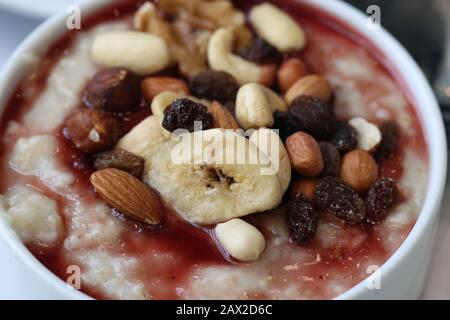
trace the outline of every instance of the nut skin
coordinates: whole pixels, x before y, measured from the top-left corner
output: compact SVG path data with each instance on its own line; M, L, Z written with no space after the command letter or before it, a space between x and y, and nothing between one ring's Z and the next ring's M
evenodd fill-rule
M340 172L340 177L342 181L346 183L353 188L356 192L362 193L368 190L371 185L375 182L378 176L378 166L371 154L366 151L358 149L359 150L354 150L348 153L343 157Z
M324 101L328 101L332 95L332 89L330 84L328 80L324 76L316 75L308 75L301 78L294 83L286 93L285 96L286 101L290 104L294 101L293 100L299 96L309 96L318 98Z
M120 122L113 114L94 109L83 108L79 108L66 119L65 126L65 130L69 138L79 150L88 153L94 153L104 151L113 147L122 133L122 130Z
M296 172L305 177L313 177L319 175L322 171L324 167L324 164L319 144L317 142L312 136L304 132L297 132L287 138L285 143L287 151L288 152L292 167Z
M179 79L170 77L146 77L141 83L141 90L144 96L147 101L152 101L154 97L163 92L167 91L171 91L175 92L184 93L188 96L190 93L189 88L185 82Z
M121 67L114 67L101 70L92 78L83 92L82 99L85 105L91 108L99 109L112 112L128 112L133 110L139 106L140 98L139 81L139 77L129 70Z
M289 194L289 198L292 200L296 199L301 193L307 200L313 201L315 196L315 192L318 180L313 178L301 178L297 179L291 184Z
M292 58L283 62L280 67L277 74L278 83L281 90L285 93L289 90L296 81L307 75L307 68L303 61L297 58Z
M212 123L212 127L215 128L231 129L235 130L239 129L239 125L234 117L227 109L227 108L222 105L218 102L214 101L208 109L208 113L210 113L213 119Z

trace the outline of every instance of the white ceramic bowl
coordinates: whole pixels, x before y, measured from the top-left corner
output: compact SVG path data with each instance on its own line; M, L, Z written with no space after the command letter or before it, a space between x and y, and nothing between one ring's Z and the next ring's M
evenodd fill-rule
M441 114L438 105L430 87L420 69L403 47L389 34L384 30L373 30L367 26L367 17L359 11L340 1L334 0L308 0L309 3L334 16L339 20L344 21L353 29L358 31L384 54L397 71L418 108L418 114L424 130L430 159L428 189L421 213L412 231L402 245L379 270L381 289L369 289L365 280L341 295L336 299L412 299L419 298L425 278L439 215L440 205L446 177L447 149ZM0 112L2 112L10 96L18 83L30 69L29 52L42 54L55 39L66 31L65 24L66 14L63 12L48 20L27 37L10 59L0 75ZM83 299L87 296L71 288L47 269L28 251L2 217L0 217L0 233L13 252L24 266L24 280L20 283L26 291L28 286L37 282L41 289L39 298L74 299ZM110 1L98 0L82 4L82 13L85 17Z

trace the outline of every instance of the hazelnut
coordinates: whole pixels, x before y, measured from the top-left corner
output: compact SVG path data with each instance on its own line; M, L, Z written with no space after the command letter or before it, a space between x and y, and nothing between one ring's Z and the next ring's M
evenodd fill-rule
M279 86L284 93L288 91L296 81L303 77L307 75L307 68L303 61L297 58L291 58L282 63L279 69L277 74L278 82Z
M356 191L361 193L367 191L370 186L376 181L378 174L378 168L377 164L371 154L366 151L362 150L353 150L345 155L342 160L342 163L340 171L340 179L350 186Z
M113 147L120 136L121 130L120 121L112 114L95 109L81 108L75 111L65 122L65 129L69 139L74 143L77 148L84 152L91 153L103 151Z
M297 132L287 138L285 143L287 151L288 152L292 167L296 172L305 177L312 177L321 173L323 169L324 164L319 144L317 142L312 136L304 132Z
M324 76L316 75L308 75L301 78L294 83L286 93L285 96L286 101L290 104L299 96L309 96L318 98L323 101L327 101L331 98L332 94L332 89L330 84L328 80Z
M308 200L313 201L317 184L317 179L303 178L299 179L297 179L291 184L290 189L290 194L289 192L290 199L294 200L299 194L303 194Z
M261 75L259 83L266 87L271 88L275 82L277 70L277 65L273 64L268 64L266 65L262 65L261 68Z
M143 80L141 84L141 90L143 94L147 101L152 101L154 97L163 92L168 91L184 93L189 96L189 88L185 82L176 78L168 77L148 77Z
M119 67L105 69L99 72L91 79L83 93L83 101L85 105L91 108L104 110L114 112L126 112L134 110L135 108L139 106L140 98L139 79L132 71Z

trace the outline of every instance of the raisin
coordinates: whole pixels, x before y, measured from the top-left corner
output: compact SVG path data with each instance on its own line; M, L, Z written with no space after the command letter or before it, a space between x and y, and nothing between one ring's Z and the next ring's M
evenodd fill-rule
M344 154L356 148L357 144L357 134L355 128L353 127L345 121L342 121L338 123L336 130L330 139L329 142L336 146L337 150L342 154Z
M91 108L99 109L112 112L126 112L134 110L139 106L140 100L140 84L139 77L129 70L119 67L115 67L102 70L96 74L88 84L83 93L82 98L85 105Z
M364 222L366 218L366 210L364 202L354 190L349 186L336 177L325 177L319 181L316 189L315 198L316 203L319 210L332 213L337 217L345 221L346 223L351 225L360 224Z
M240 55L245 59L256 63L261 64L273 62L278 62L281 56L277 49L271 45L261 38L257 37L249 46L240 51Z
M122 128L119 119L111 113L102 111L98 109L89 109L84 107L76 109L67 119L66 118L64 131L68 139L70 139L79 150L88 153L94 153L104 151L112 148L119 138L122 133Z
M382 135L382 139L380 144L377 150L374 155L374 156L377 161L381 161L389 157L396 149L398 147L400 131L398 126L395 122L391 121L387 121L382 123L379 128Z
M128 172L132 175L139 178L142 174L144 169L145 159L125 150L117 149L104 152L97 155L94 162L94 167L98 170L109 168L113 168Z
M190 133L194 131L195 122L201 122L201 129L204 130L212 128L213 118L207 111L207 107L203 105L186 98L181 99L178 99L172 102L170 106L165 109L162 125L165 129L171 132L175 131L177 129L187 129Z
M299 131L304 131L304 129L294 118L289 112L284 112L278 111L274 113L274 128L279 130L279 133L280 137L284 140L289 136Z
M224 105L231 101L235 101L239 86L235 79L230 75L224 72L218 71L206 70L193 77L189 84L189 88L192 94L197 97L207 99L212 101L215 100Z
M318 140L323 140L328 138L334 132L337 127L338 122L333 109L328 103L317 98L308 96L300 96L295 98L288 112L292 115L294 119L303 127L305 131L313 136Z
M340 168L341 160L340 154L336 147L333 144L325 142L321 142L319 143L324 163L324 167L321 174L322 177L329 176L338 176Z
M319 215L309 200L307 200L301 193L293 200L289 200L287 207L288 221L291 233L291 239L296 242L300 244L304 244L308 242L315 234L317 230L319 219Z
M395 206L398 202L399 197L397 189L395 180L388 177L384 177L377 180L371 187L368 192L366 201L367 209L367 214L368 220L374 222L378 222L384 219Z

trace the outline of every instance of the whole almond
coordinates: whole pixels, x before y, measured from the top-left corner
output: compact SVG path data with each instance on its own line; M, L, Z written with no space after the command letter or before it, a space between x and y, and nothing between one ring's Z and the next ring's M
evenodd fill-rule
M214 101L208 109L208 112L212 115L213 119L213 127L215 128L232 129L236 130L240 128L236 120L232 114L222 105L218 102Z
M147 101L152 101L154 97L161 93L166 91L170 91L180 93L185 93L187 96L189 93L189 88L185 82L176 78L168 77L149 77L144 79L141 83L141 90L143 94Z
M161 223L161 204L156 193L146 186L143 182L126 172L112 168L98 170L92 174L90 179L97 193L112 207L130 218L134 219L141 222L153 225Z
M378 168L377 164L371 154L366 151L358 149L359 150L354 150L348 153L343 157L340 172L340 176L341 180L348 184L356 191L361 193L367 191L370 186L376 181L378 174Z
M299 96L303 95L315 97L320 99L324 101L328 101L332 94L332 90L331 86L329 82L325 77L318 75L308 75L303 77L296 81L286 93L285 98L289 105L294 99Z
M307 75L307 68L303 61L297 58L291 58L282 63L279 69L277 74L278 82L279 86L283 92L287 92L297 80Z
M319 145L315 139L309 134L302 132L297 132L287 138L285 143L287 151L288 152L292 167L296 172L305 177L312 177L321 173L323 169L324 165L323 159Z

